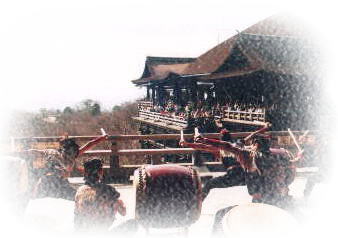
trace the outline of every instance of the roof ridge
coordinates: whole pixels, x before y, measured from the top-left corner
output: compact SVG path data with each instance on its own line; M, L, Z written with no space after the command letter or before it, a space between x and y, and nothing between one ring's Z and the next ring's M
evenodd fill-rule
M176 64L185 63L189 63L195 60L197 58L185 57L167 57L151 56L147 56L146 59L146 64Z

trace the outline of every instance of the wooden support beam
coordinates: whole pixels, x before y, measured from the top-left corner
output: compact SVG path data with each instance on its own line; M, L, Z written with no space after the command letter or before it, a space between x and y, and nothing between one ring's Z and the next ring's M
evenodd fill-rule
M109 162L110 166L109 170L108 181L111 182L117 181L123 177L122 171L120 169L119 157L118 152L118 146L117 142L113 140L112 142L111 140L111 146Z
M203 162L203 165L214 166L220 166L223 164L220 162L214 162L207 161ZM127 165L121 165L121 168L137 168L142 166L145 164L136 164L130 165L131 164ZM194 166L194 164L192 163L186 162L188 163L169 163L171 164L185 166ZM109 166L106 166L106 168L109 168Z
M180 134L162 134L140 135L117 135L110 135L109 138L111 140L121 141L136 140L148 140L146 139L155 140L180 140ZM59 136L52 136L48 137L31 137L13 138L14 143L15 142L57 142L63 137ZM101 135L97 135L93 136L70 136L67 138L73 138L79 141L87 141L96 138ZM273 131L269 132L264 133L272 136L289 136L288 131ZM253 132L237 132L233 133L230 133L233 138L243 138L252 133ZM210 138L219 138L219 133L204 133L203 136ZM186 139L192 139L194 134L185 134L184 137ZM292 131L296 135L302 135L305 131ZM314 131L310 131L309 134L315 133Z
M111 150L95 150L87 151L82 155L85 156L94 156L111 155L116 153L116 155L120 156L141 155L154 155L175 154L190 154L197 150L190 148L172 148L170 149L135 149L119 150L115 152Z
M117 143L114 141L112 141L111 145L111 149L109 154L111 155L110 158L110 167L112 170L112 168L116 169L119 168L119 163L118 148Z
M121 141L132 140L144 140L148 139L155 140L179 140L180 138L180 134L153 134L149 135L112 135L108 138L115 140ZM230 133L233 138L244 138L252 133L253 132L237 132L233 133ZM264 133L267 135L276 136L289 136L289 135L288 131L281 131L275 132L271 131L273 132L268 132ZM220 134L218 133L203 133L203 136L209 138L219 138ZM187 139L192 139L194 136L194 134L184 134L184 138ZM293 131L293 133L298 135L302 135L304 133L301 131Z

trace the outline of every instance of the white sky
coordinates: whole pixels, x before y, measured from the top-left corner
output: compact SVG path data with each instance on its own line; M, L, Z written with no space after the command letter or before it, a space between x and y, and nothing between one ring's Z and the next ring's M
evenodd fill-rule
M115 104L134 99L143 95L144 91L133 86L131 81L141 76L146 56L197 57L239 30L243 29L277 12L293 10L297 14L304 14L304 2L297 5L273 1L209 1L185 0L158 1L145 0L103 1L70 0L48 1L12 1L0 2L0 76L2 83L1 99L7 109L36 110L40 108L63 108L68 105L72 106L84 99L98 100L106 108L110 108ZM309 10L308 3L305 10Z

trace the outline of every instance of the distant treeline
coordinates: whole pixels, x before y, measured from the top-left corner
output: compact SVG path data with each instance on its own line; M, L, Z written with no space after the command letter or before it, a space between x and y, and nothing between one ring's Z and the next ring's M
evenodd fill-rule
M104 128L108 134L137 134L137 126L131 118L133 116L137 115L137 102L128 102L118 105L113 106L111 110L102 110L99 102L89 99L87 99L76 105L72 106L68 106L61 110L42 109L38 112L13 112L7 132L10 137L28 137L51 136L61 136L67 134L71 136L84 135L100 135L101 133L100 128ZM127 142L119 142L118 147L121 149L139 148L139 141L129 141ZM97 146L96 148L103 149L109 149L110 146L108 141ZM134 163L135 158L126 160L122 158L126 163ZM142 160L144 158L138 158Z
M72 107L68 106L62 110L42 109L38 112L14 112L10 121L9 130L10 136L17 137L48 136L60 136L65 134L72 135L95 135L100 134L100 128L104 128L108 133L117 134L135 134L137 131L137 126L131 119L131 117L137 115L137 104L134 102L129 102L114 106L111 110L102 110L99 102L89 99L87 99Z

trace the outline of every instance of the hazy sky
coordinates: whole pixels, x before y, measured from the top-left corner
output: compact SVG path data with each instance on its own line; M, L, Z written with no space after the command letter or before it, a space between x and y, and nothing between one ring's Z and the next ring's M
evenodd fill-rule
M285 2L263 1L218 1L177 0L163 1L128 0L118 1L74 1L70 0L62 1L12 1L0 2L0 75L3 91L0 98L8 109L36 110L40 108L63 108L68 105L73 105L87 98L98 100L104 107L110 108L115 104L141 97L145 93L133 86L131 81L141 76L146 56L197 57L233 34L275 13L291 10L297 13L304 13L298 10L302 5L289 5Z

